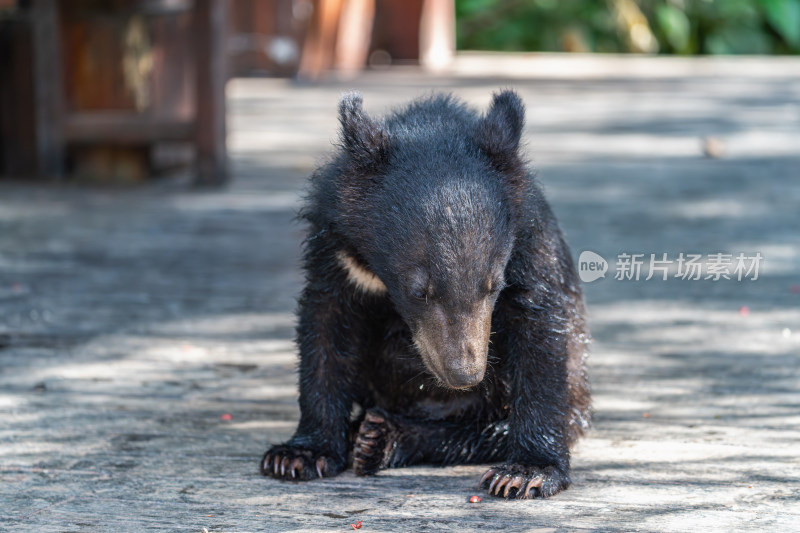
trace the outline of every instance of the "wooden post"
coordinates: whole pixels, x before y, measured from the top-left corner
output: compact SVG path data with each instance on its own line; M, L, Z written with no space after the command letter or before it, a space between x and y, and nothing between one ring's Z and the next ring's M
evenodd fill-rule
M297 77L301 81L318 81L333 65L338 28L344 0L314 0L314 7L302 51Z
M195 108L195 141L197 164L196 183L202 185L215 185L223 183L227 180L225 107L225 87L228 75L226 58L227 54L225 37L227 24L226 17L227 2L215 0L195 0L193 27L196 81Z
M365 67L369 53L375 15L375 0L346 0L340 18L339 28L335 51L335 66L340 76L353 77Z
M59 177L63 176L64 154L63 129L63 84L59 38L58 6L56 0L32 0L30 10L32 30L33 77L35 136L37 167L37 173L44 177Z
M422 14L420 22L420 63L429 70L438 71L446 69L450 64L455 54L455 7L454 0L424 0Z

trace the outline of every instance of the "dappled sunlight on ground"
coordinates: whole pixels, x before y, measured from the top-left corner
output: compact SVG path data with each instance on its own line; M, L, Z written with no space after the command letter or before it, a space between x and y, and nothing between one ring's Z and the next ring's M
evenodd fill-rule
M581 78L567 74L494 78L428 77L409 70L370 74L347 85L295 86L284 80L233 80L229 85L232 186L220 191L194 191L166 183L128 191L0 184L0 526L20 531L343 531L362 518L365 531L506 530L790 531L800 518L800 472L795 455L800 436L800 278L797 124L800 72L767 73L759 66L740 79L733 59L709 74L670 61L663 76L640 59L633 70ZM610 261L620 253L762 253L764 260L757 281L615 280L613 263L605 278L585 284L593 337L590 370L594 392L595 427L573 452L573 487L549 501L507 502L486 497L480 505L467 503L485 466L399 469L365 479L350 474L307 484L281 483L258 475L258 461L268 445L290 437L298 419L293 309L304 278L298 266L303 229L295 220L306 176L335 140L338 93L355 86L364 92L365 108L379 113L432 87L448 89L483 107L501 86L516 87L528 106L527 148L574 252L590 250ZM721 138L727 151L718 159L703 157L701 140L709 134Z

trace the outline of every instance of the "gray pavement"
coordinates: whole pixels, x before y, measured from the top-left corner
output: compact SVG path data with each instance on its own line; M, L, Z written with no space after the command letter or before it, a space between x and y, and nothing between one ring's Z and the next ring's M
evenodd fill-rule
M192 190L177 179L123 191L0 183L0 531L352 531L350 524L362 519L362 531L800 531L800 60L749 59L704 60L483 56L466 55L449 75L429 76L409 68L366 74L355 80L299 87L286 80L234 80L228 85L232 184L221 191ZM606 277L585 285L594 339L590 369L594 393L595 427L574 451L574 487L550 500L467 502L484 467L406 468L362 480L350 474L309 484L286 484L260 477L256 465L267 444L289 438L297 419L293 308L302 280L297 261L302 230L293 220L306 176L330 147L336 128L335 105L341 90L361 89L367 110L379 113L427 90L450 90L479 106L487 105L492 89L516 87L528 105L527 149L575 254L591 249L611 262ZM676 260L680 253L762 253L758 280L644 280L651 252ZM615 280L615 258L622 253L645 253L641 280ZM714 136L722 147L721 158L703 156L703 139Z

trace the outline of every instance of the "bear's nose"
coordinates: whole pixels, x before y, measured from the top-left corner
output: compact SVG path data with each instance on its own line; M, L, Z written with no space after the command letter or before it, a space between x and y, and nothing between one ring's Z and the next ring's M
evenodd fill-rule
M481 382L484 376L485 368L478 365L470 364L459 364L449 367L448 372L447 381L450 386L454 388L466 388L474 386Z

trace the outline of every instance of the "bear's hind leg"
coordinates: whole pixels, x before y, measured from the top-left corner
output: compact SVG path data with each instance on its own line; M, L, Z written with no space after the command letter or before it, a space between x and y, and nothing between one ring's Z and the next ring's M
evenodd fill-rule
M391 452L397 439L397 432L393 423L387 421L385 414L375 408L366 412L354 440L353 457L353 467L356 475L371 475L388 466L387 460L392 456Z
M474 464L499 460L504 455L508 428L507 421L482 424L460 424L442 421L411 421L398 417L393 417L380 409L370 409L366 413L354 442L353 457L354 472L358 475L371 475L382 469L406 466L423 463L439 465Z

